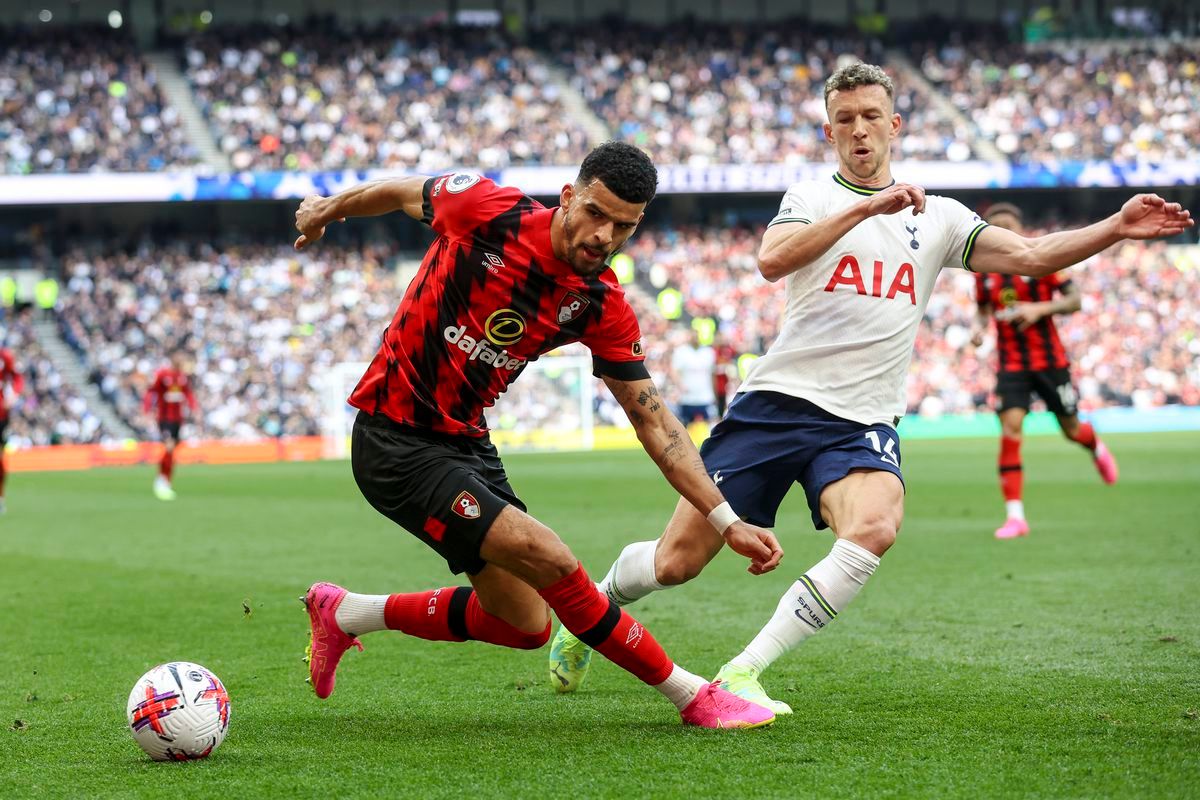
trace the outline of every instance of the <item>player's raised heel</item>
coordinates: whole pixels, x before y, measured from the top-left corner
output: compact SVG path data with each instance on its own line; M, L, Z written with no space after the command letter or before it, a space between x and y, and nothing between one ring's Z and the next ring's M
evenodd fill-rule
M329 697L334 690L336 669L343 654L353 645L363 651L363 646L359 640L343 631L336 621L335 612L347 593L344 588L328 583L317 583L310 588L303 598L310 620L310 639L305 654L305 660L309 667L309 680L317 696L322 699Z
M729 692L743 699L773 711L777 715L787 715L793 713L791 708L787 703L771 699L760 684L757 673L751 669L736 667L728 663L720 669L713 682Z
M582 684L588 672L592 655L592 649L569 632L565 627L560 625L551 645L549 660L550 683L558 693L566 693L576 691Z
M995 538L1000 539L1010 539L1027 536L1030 530L1028 524L1025 520L1016 518L1010 518L1001 526L995 532Z
M681 721L685 725L714 729L745 729L761 727L772 723L775 719L775 714L768 709L743 699L723 689L714 682L704 685L690 704L681 711Z
M1094 452L1094 462L1099 473L1102 479L1106 484L1111 485L1115 484L1118 480L1119 472L1117 462L1115 458L1103 442L1098 441Z

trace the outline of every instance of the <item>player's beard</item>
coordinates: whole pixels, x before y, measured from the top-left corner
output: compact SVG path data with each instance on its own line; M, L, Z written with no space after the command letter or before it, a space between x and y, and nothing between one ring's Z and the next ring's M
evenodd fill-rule
M618 251L619 247L603 252L600 259L596 262L582 262L577 258L582 255L583 245L582 241L576 241L577 226L575 226L571 213L566 213L563 219L564 235L568 244L567 262L576 273L582 277L590 277L598 274L606 268L609 258Z

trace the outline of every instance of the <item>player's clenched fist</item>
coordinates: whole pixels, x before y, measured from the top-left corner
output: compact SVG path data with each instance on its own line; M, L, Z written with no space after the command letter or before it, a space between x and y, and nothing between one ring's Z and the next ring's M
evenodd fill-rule
M318 195L306 196L295 213L296 227L301 235L296 239L294 247L298 250L319 239L324 235L325 227L331 220L328 216L329 199ZM337 221L346 221L342 218Z
M909 184L898 183L876 194L867 201L869 216L894 214L911 206L914 214L921 213L925 210L925 190L921 187Z

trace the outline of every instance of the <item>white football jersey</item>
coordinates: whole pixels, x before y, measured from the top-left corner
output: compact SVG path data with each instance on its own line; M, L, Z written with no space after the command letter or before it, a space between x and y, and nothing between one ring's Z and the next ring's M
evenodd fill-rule
M905 411L905 382L917 330L940 270L945 266L968 268L972 249L985 222L955 199L928 195L924 213L914 216L910 208L891 215L876 215L858 224L821 257L787 276L786 306L780 333L765 355L755 361L740 391L768 390L802 398L839 417L867 424L896 424ZM812 224L882 190L856 186L836 173L830 180L801 182L790 186L771 225L793 222Z

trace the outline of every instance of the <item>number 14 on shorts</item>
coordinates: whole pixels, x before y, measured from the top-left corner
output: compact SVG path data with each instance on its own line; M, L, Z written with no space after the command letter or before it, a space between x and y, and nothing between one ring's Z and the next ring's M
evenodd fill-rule
M871 443L875 451L881 454L881 460L897 467L900 467L895 450L895 440L885 435L881 438L877 431L872 430L865 432L865 436Z

